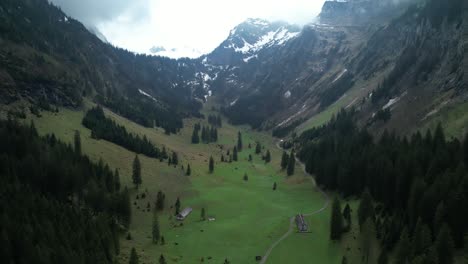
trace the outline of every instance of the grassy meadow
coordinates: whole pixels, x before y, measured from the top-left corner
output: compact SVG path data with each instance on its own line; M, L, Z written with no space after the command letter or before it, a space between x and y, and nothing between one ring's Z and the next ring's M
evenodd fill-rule
M276 140L264 133L253 131L246 127L236 127L229 125L224 119L222 128L218 129L219 138L218 143L194 145L190 143L193 126L197 121L207 125L206 120L196 119L188 119L184 121L184 128L176 135L165 135L162 130L145 128L106 110L107 115L126 127L129 132L145 135L157 145L179 153L179 165L175 167L151 158L140 155L143 185L136 191L131 182L131 167L135 154L115 144L102 140L91 139L89 130L81 125L85 110L93 105L88 101L82 110L60 109L59 113L43 112L41 118L33 117L40 134L53 133L60 139L72 143L74 130L80 130L83 152L96 161L102 158L111 168L120 170L121 182L132 191L132 223L129 231L133 239L127 241L122 234L119 263L128 263L130 248L135 247L140 257L140 263L156 263L162 253L169 263L223 263L226 258L232 263L256 263L255 256L263 256L269 246L288 230L290 217L298 213L307 213L317 210L323 206L325 199L315 186L312 177L305 175L301 167L297 164L295 176L287 177L280 167L281 151L275 147ZM266 263L304 263L305 258L310 263L340 263L343 254L354 255L356 241L349 235L340 243L332 243L329 239L329 226L330 210L328 209L319 214L307 217L312 233L300 234L295 232L279 244L272 252ZM165 239L165 245L152 244L151 233L154 203L159 189L166 194L165 210L158 214L161 232ZM242 131L244 149L239 154L239 162L221 163L220 156L237 143L237 131ZM181 201L181 208L192 207L193 211L183 223L175 220L173 206L178 196ZM254 148L257 141L264 146L263 151L270 150L272 157L271 163L265 164L260 155L254 155ZM215 160L215 169L213 174L209 174L208 161L211 154ZM205 208L207 217L213 217L216 221L201 221L201 208ZM192 172L191 176L184 176L187 163L191 165ZM143 199L135 199L143 193L147 196ZM247 161L250 153L253 157L253 162ZM277 182L277 191L272 189L274 182ZM243 180L243 174L248 174L248 181ZM347 253L348 244L353 248ZM253 148L248 148L249 142ZM147 209L149 203L151 210Z

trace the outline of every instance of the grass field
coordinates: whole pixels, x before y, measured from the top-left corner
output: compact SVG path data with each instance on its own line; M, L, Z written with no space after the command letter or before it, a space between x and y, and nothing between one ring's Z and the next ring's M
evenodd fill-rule
M122 237L121 246L120 263L128 263L128 256L131 248L135 247L140 257L141 263L156 263L161 253L169 263L200 263L202 259L207 263L223 263L226 257L231 263L256 263L255 256L262 256L270 245L287 231L289 224L289 217L301 212L312 212L323 206L324 198L316 189L312 178L303 174L302 170L298 165L295 176L286 177L284 172L279 170L281 151L275 147L275 139L266 134L253 131L245 127L234 127L223 122L223 127L218 131L220 136L219 144L190 144L193 124L202 120L186 119L184 128L179 134L168 136L158 129L151 129L142 127L108 111L105 113L134 133L143 134L158 145L179 153L180 164L177 168L141 155L143 183L137 193L131 184L131 165L135 154L108 141L91 139L89 130L80 125L85 109L92 105L87 101L83 110L61 109L58 114L45 112L41 118L33 117L40 134L53 133L64 141L71 142L74 131L78 129L81 133L83 151L95 160L102 159L112 167L120 170L122 183L132 189L132 223L130 229L132 240L126 240ZM294 233L275 248L266 263L304 263L305 258L309 263L340 263L342 257L348 244L354 244L353 239L346 239L341 244L329 243L329 209L322 213L306 218L310 223L312 233L302 234ZM159 189L166 193L166 210L158 215L162 233L165 238L166 245L154 245L151 241L152 210L146 211L148 202L153 209L156 194ZM225 151L235 145L239 129L243 135L244 150L239 153L239 162L220 163L221 146ZM193 211L180 227L172 217L174 210L170 208L178 196L183 207L193 207ZM257 140L272 153L272 162L266 165L259 155L254 155L254 144ZM208 174L208 159L211 154L216 161L214 174ZM214 217L216 221L200 221L200 209L205 207L207 216ZM185 167L188 162L192 167L192 176L185 176L181 165ZM147 193L146 198L136 200L136 194ZM241 179L246 172L250 176L247 182ZM275 181L279 188L273 192L272 187ZM248 154L252 154L253 162L247 161ZM247 148L250 142L253 149Z

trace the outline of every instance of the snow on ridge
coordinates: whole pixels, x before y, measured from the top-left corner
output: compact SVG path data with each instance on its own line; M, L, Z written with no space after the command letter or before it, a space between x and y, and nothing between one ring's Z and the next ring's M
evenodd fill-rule
M139 93L147 97L148 97L157 102L157 99L156 99L152 96L140 89L138 89Z
M258 57L256 53L255 55L250 56L243 59L244 62L247 63L251 60L251 59L256 58Z
M274 45L282 45L299 34L299 32L290 32L286 27L281 27L275 31L270 31L261 37L259 40L252 44L248 42L244 39L242 39L243 43L242 47L237 47L232 44L223 48L234 48L235 52L239 52L245 54L256 52L266 47L270 47Z
M334 83L340 79L346 72L349 72L347 71L349 70L345 69L331 82Z
M382 107L383 111L384 110L388 108L397 103L400 99L400 97L395 97L397 98L393 98L389 100L387 104Z

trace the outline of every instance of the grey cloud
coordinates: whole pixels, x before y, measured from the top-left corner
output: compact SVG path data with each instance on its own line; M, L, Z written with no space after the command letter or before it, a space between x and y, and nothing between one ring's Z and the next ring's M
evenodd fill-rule
M87 25L97 25L98 23L112 20L122 14L126 14L132 22L136 22L144 20L150 16L149 9L149 0L49 0L53 3L61 8L65 13L74 18L77 19Z

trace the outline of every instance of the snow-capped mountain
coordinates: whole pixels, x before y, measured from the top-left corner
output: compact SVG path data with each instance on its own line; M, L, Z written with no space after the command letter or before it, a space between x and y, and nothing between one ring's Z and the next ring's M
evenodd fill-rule
M230 31L228 38L217 47L211 54L207 55L207 60L210 64L219 65L235 65L245 63L247 63L253 59L258 58L259 53L260 53L266 49L281 46L297 36L300 32L301 28L300 27L283 22L271 22L261 19L248 19Z

